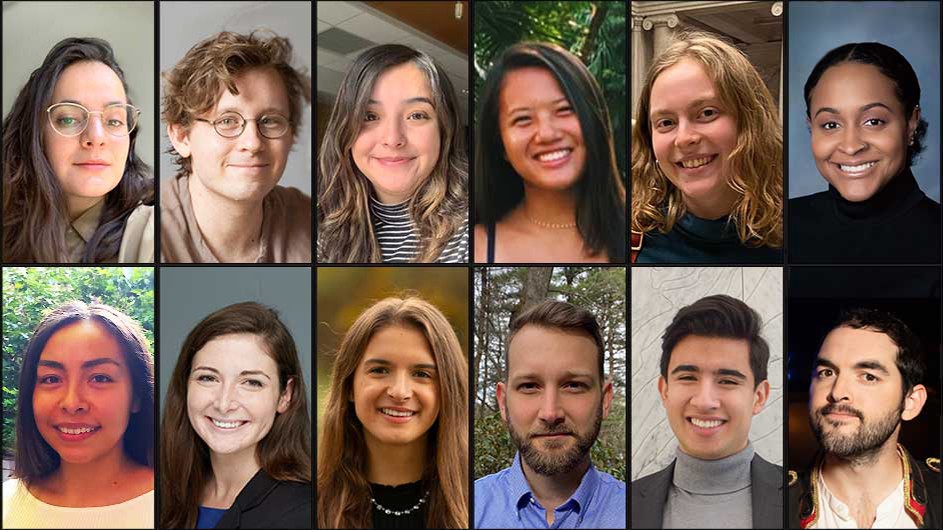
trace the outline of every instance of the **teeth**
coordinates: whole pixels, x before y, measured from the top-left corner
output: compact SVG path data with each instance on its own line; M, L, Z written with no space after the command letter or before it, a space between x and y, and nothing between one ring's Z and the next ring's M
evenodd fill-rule
M712 155L707 157L705 157L689 160L681 161L681 165L685 168L696 168L705 165L713 159Z
M232 429L240 426L244 422L238 421L234 421L230 422L220 421L212 418L213 423L218 427L226 429Z
M840 169L845 172L855 173L856 172L861 172L875 165L878 162L868 162L863 164L854 166L839 164Z
M563 149L555 151L549 153L545 153L538 156L538 160L546 162L556 161L565 157L570 153L571 149Z
M58 428L61 432L72 435L85 434L97 429L92 427L79 428L75 429L71 428L59 427Z
M384 414L396 417L408 417L412 416L416 414L415 412L407 411L397 411L392 409L386 408L380 408L381 412Z
M691 418L691 422L696 426L703 428L713 428L720 425L724 422L720 420L710 420L706 421L704 420L700 420L696 418Z

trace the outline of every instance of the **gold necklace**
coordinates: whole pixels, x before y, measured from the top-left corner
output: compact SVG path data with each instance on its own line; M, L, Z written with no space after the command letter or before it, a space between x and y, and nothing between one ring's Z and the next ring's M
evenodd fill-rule
M525 217L532 223L536 225L544 228L557 229L562 229L573 228L577 226L577 222L567 223L550 223L542 221L537 220L531 217L525 210L524 213Z

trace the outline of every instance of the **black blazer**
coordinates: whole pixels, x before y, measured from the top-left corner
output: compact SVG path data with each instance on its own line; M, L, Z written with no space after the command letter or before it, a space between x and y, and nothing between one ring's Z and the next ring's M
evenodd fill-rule
M751 463L751 488L753 529L783 529L783 468L767 461L756 453ZM630 507L631 515L631 528L642 528L661 529L664 509L669 489L672 482L675 460L670 465L661 471L631 482L632 503Z
M224 514L215 528L220 529L291 529L312 528L313 522L312 516L313 488L312 483L302 483L274 480L265 471L260 469L239 494L232 505Z

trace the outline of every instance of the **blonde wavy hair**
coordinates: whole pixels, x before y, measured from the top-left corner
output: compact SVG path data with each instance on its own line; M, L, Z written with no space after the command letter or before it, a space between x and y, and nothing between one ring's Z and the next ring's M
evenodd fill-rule
M744 246L781 248L783 244L782 213L783 189L783 138L776 105L762 78L744 54L735 47L706 32L681 32L651 66L641 93L632 134L632 174L631 223L633 231L646 232L657 229L663 233L669 232L685 210L680 190L671 183L658 166L653 149L650 115L650 97L654 82L662 72L684 59L694 60L702 66L714 84L721 102L734 113L738 127L737 145L727 159L731 170L727 184L739 195L730 217Z

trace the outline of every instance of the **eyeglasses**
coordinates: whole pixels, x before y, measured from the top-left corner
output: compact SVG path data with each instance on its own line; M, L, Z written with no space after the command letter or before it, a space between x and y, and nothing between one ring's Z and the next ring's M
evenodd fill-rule
M282 137L289 131L291 124L288 118L279 114L269 114L253 119L247 119L235 112L228 112L213 120L195 118L195 120L211 124L219 135L226 138L236 138L242 134L248 121L255 121L260 134L264 137L270 139L276 139Z
M47 110L49 122L55 132L66 137L74 137L80 135L87 129L92 114L100 114L103 128L113 136L118 137L128 136L134 129L141 114L141 110L129 104L118 103L106 106L102 111L91 111L79 104L63 102L51 105Z

